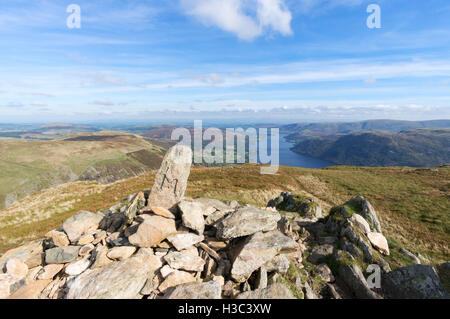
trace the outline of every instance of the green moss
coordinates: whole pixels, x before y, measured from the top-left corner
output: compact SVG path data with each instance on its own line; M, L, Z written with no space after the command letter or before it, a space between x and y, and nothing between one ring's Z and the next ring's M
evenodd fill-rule
M291 282L281 275L278 279L277 282L282 284L288 288L292 293L296 299L304 299L304 294L302 290L294 283Z

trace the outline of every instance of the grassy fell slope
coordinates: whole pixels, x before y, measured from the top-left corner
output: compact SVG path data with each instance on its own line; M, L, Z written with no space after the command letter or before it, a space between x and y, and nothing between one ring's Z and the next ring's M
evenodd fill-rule
M189 180L187 196L196 197L206 196L223 200L236 200L243 204L247 203L258 206L265 206L268 200L276 196L282 191L310 194L321 202L326 213L332 206L342 204L356 193L364 196L372 203L380 216L384 233L393 246L398 245L427 257L436 262L449 261L450 221L448 214L450 210L450 167L441 167L437 169L334 167L320 170L286 167L281 167L277 175L260 175L260 166L253 165L213 168L193 167ZM140 176L105 185L94 182L79 182L65 185L33 195L0 212L0 253L25 241L41 237L49 230L57 228L67 218L80 210L95 211L112 206L134 192L150 188L153 183L154 172L148 172ZM393 266L402 264L402 260L393 256L390 261Z
M84 133L50 141L29 141L21 140L0 142L0 208L7 206L16 200L34 192L69 182L80 180L98 180L102 182L110 182L120 179L134 176L158 167L164 153L164 148L158 146L139 136L131 134L105 131L97 133ZM146 163L140 160L139 152L145 152Z

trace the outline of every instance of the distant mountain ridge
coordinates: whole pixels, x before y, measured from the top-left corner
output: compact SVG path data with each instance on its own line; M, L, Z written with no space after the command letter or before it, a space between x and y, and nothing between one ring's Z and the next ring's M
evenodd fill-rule
M346 165L369 166L401 166L426 167L450 164L450 129L417 129L404 131L397 133L381 131L371 131L333 136L327 136L307 139L299 142L293 147L293 151L298 153L325 160L338 164Z
M381 119L379 120L371 120L356 122L338 122L316 123L301 123L285 125L281 127L281 131L290 134L285 137L292 141L299 141L314 137L349 134L354 132L371 131L375 130L380 131L398 132L407 130L427 128L450 128L450 120L444 119L440 120L420 121L387 120Z

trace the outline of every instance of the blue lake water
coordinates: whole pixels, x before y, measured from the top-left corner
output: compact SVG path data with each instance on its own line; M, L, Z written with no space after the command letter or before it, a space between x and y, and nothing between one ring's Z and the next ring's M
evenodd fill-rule
M280 134L279 149L280 165L307 168L322 168L330 166L336 166L336 164L319 159L314 158L296 153L289 149L295 145L286 141L285 138L286 134Z

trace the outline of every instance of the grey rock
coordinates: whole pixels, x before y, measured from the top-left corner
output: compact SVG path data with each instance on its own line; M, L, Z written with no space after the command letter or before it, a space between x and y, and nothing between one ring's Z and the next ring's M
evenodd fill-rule
M61 264L68 263L73 261L78 258L79 251L81 247L77 246L67 246L65 247L58 247L50 249L45 252L45 262L48 264Z
M24 262L30 269L41 265L43 260L43 240L36 240L16 248L10 250L3 254L0 258L0 272L4 267L10 258L16 258Z
M69 218L64 222L62 227L72 243L76 243L79 238L85 233L89 231L94 230L98 228L100 223L104 216L86 211L81 211Z
M356 297L360 299L380 299L381 297L370 289L365 278L363 274L357 265L353 264L351 265L341 265L338 270L340 278L342 279Z
M268 283L268 278L267 269L263 266L259 269L255 285L255 288L260 289L266 288Z
M367 234L370 232L371 232L370 226L366 220L360 215L356 213L351 216L350 220L354 225L360 229L363 234Z
M144 208L146 201L145 196L143 192L138 192L130 201L130 202L127 207L125 212L125 216L128 218L128 222L131 223L132 221L137 215L140 209Z
M403 248L400 248L399 251L400 253L409 259L415 264L421 264L421 262L419 258L409 251Z
M204 240L204 236L202 235L198 235L191 233L179 233L168 237L167 240L179 251L186 249Z
M6 299L20 288L25 285L25 280L16 277L8 274L0 274L0 299Z
M314 247L311 253L308 257L307 260L312 263L315 264L319 262L322 259L330 255L332 255L335 248L333 245L325 244L326 245L321 245Z
M164 256L164 260L168 263L171 268L189 271L203 271L205 265L205 261L199 257L181 253L179 252L172 252Z
M204 283L196 282L188 283L179 285L175 287L170 290L165 294L164 299L220 299L221 297L222 284L216 281L210 281L208 282L202 282Z
M175 145L167 151L160 168L155 176L154 183L148 201L148 206L162 207L164 208L171 209L179 203L183 198L187 185L188 178L190 174L190 169L192 162L192 151L190 147L183 145Z
M257 289L252 291L244 292L238 295L236 299L295 299L290 290L283 285L279 283L275 283L263 289Z
M389 297L397 299L448 299L450 296L442 284L436 272L433 267L425 265L416 264L411 266L400 268L383 275L382 280L382 288Z
M267 270L267 272L276 272L282 274L286 274L289 268L290 264L290 262L288 258L285 254L282 254L275 257L264 265Z
M355 207L360 207L361 209L362 210L358 213L364 217L373 230L377 232L382 233L381 224L379 221L378 216L375 210L372 206L369 201L367 201L364 197L360 196L355 196L346 203L347 204Z
M244 241L234 260L231 271L231 275L236 281L241 282L245 281L253 272L274 258L277 254L282 253L294 252L298 249L298 245L295 241L276 230L265 233L260 232L251 236Z
M216 224L217 233L216 234L217 238L222 239L231 239L251 235L260 231L270 231L276 229L277 224L281 217L279 213L265 210L258 209L253 207L244 207L238 209Z
M387 273L391 271L390 265L380 256L378 260L378 263L377 264L379 265L383 272Z
M141 254L141 255L129 258L123 261L118 262L114 262L103 268L93 270L91 269L87 270L72 281L68 285L69 290L67 294L67 299L131 299L140 298L139 293L149 278L153 277L155 272L162 266L161 260L157 256Z
M182 218L182 222L184 226L195 231L199 234L202 235L204 231L205 225L205 221L203 216L203 212L204 208L202 204L195 202L181 201L178 205L181 212Z
M305 293L305 299L313 300L314 299L318 299L316 294L314 292L307 281L303 285L304 295Z

